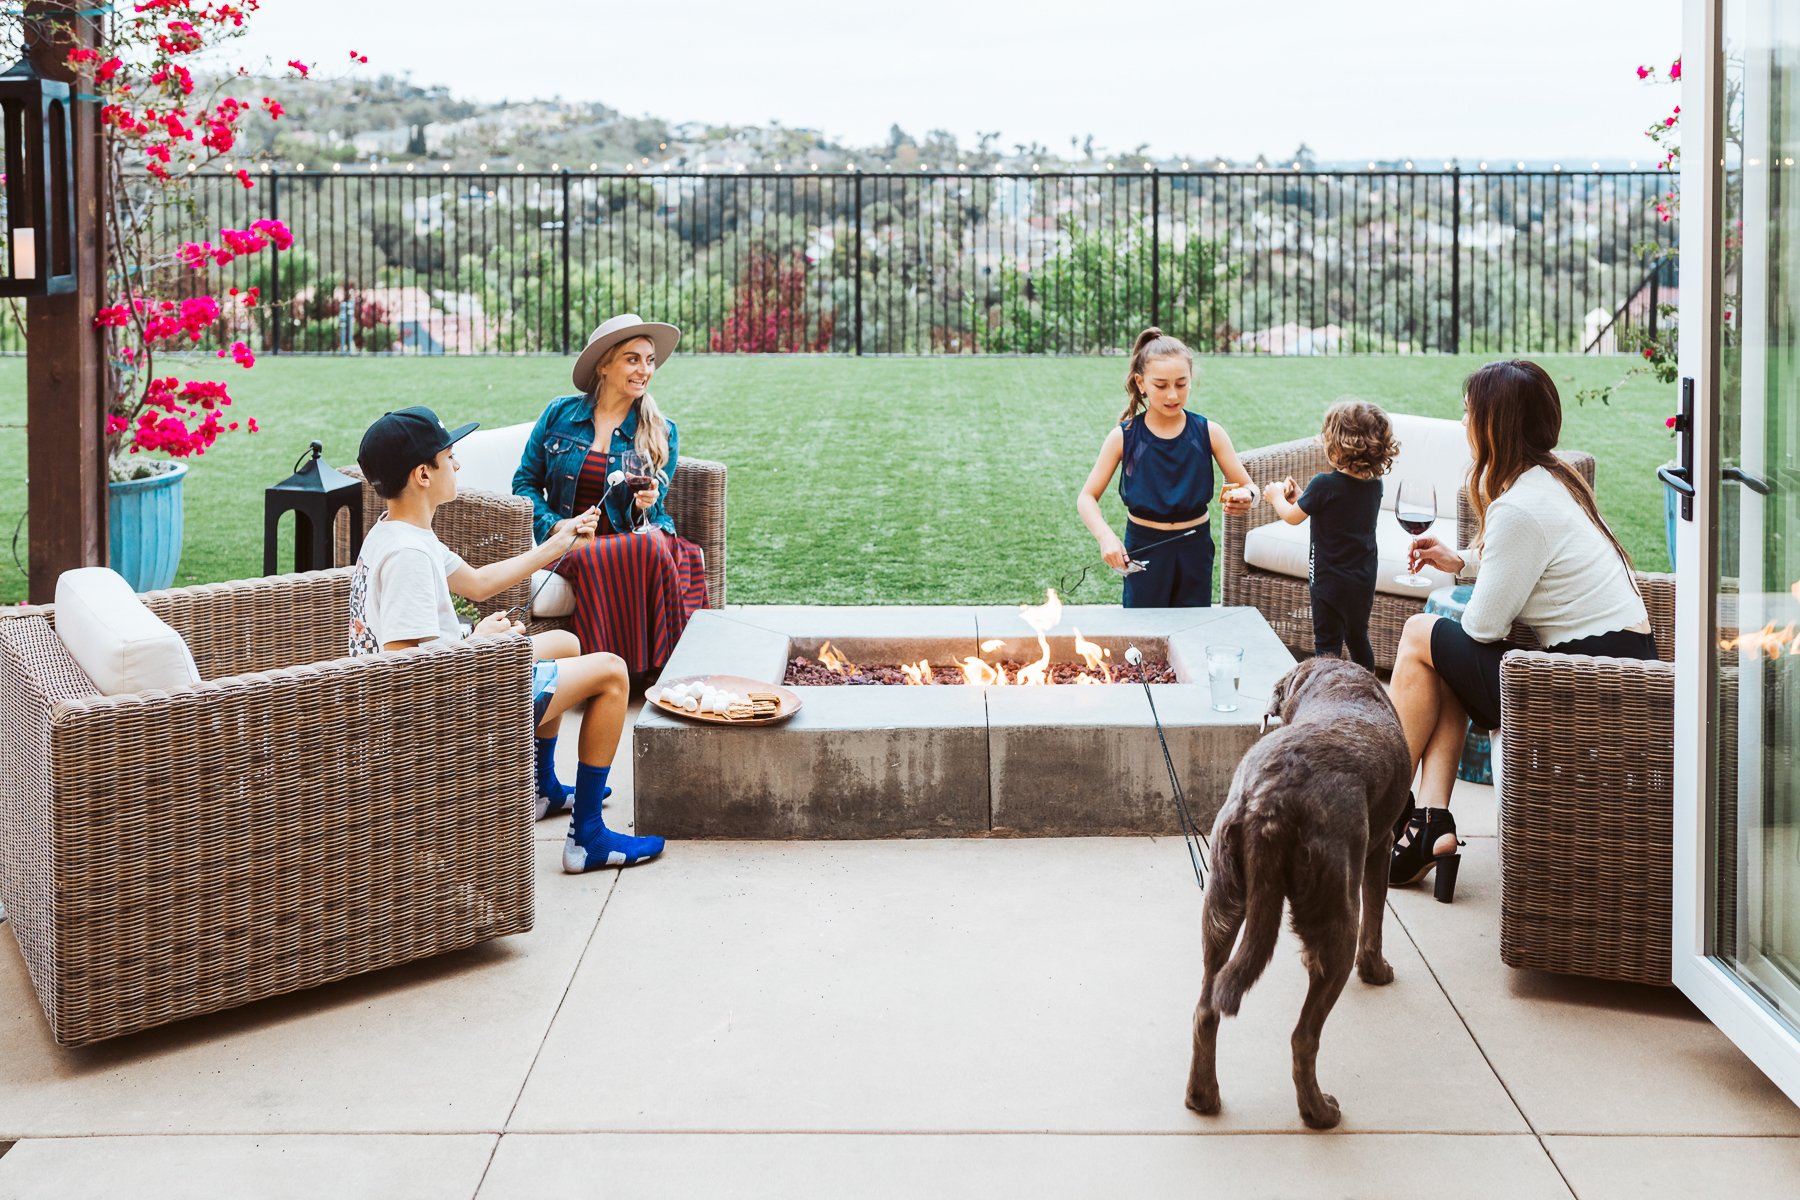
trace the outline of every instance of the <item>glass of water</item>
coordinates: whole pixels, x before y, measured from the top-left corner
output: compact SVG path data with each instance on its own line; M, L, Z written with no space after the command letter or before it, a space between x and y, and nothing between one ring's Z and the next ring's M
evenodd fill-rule
M1233 712L1238 710L1239 688L1244 652L1241 647L1226 645L1207 645L1205 651L1213 710L1221 712Z

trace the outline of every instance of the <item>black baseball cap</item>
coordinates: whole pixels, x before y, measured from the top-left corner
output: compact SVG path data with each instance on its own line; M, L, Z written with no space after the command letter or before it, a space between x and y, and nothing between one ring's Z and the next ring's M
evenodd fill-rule
M479 423L470 422L451 431L430 408L416 406L386 413L369 427L361 440L357 462L368 479L397 489L411 470L420 465L432 463L441 452L477 428Z

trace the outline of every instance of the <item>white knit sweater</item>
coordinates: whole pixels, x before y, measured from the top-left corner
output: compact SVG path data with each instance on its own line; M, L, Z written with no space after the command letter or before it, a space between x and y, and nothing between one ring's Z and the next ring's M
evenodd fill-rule
M1558 480L1543 467L1533 467L1487 508L1484 551L1460 550L1468 568L1478 575L1461 624L1476 641L1492 642L1506 639L1516 618L1531 626L1545 647L1635 626L1647 620L1647 611L1617 551Z

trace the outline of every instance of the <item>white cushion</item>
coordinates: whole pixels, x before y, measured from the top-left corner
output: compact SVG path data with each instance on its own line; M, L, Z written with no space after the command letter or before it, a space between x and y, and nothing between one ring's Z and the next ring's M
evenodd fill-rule
M108 568L94 567L65 571L58 579L55 592L55 630L71 654L102 694L110 696L184 687L201 681L193 658L182 637L147 608L122 576Z
M508 495L512 494L512 482L533 424L528 422L494 429L479 429L465 437L456 444L455 453L460 467L457 480L459 490L478 490Z
M1420 480L1431 483L1436 491L1437 510L1440 516L1455 516L1457 491L1464 485L1471 463L1471 456L1465 430L1461 422L1402 414L1389 414L1390 424L1401 447L1390 472L1384 479L1382 509L1393 512L1400 482L1404 480ZM1455 531L1452 527L1448 544L1455 544ZM1303 489L1308 481L1299 480Z
M540 570L533 573L531 580L532 593L535 598L531 606L531 615L541 618L569 616L574 612L576 604L574 589L565 578L545 570Z
M1277 520L1250 530L1246 536L1244 557L1247 565L1303 580L1308 577L1310 539L1309 524L1291 525ZM1385 515L1377 521L1378 564L1376 590L1383 593L1416 597L1422 602L1431 590L1454 582L1453 577L1427 566L1421 573L1431 580L1430 587L1413 587L1396 582L1395 577L1405 571L1407 554L1412 539L1393 518ZM1457 532L1455 517L1446 516L1439 519L1430 532L1449 545L1455 545Z

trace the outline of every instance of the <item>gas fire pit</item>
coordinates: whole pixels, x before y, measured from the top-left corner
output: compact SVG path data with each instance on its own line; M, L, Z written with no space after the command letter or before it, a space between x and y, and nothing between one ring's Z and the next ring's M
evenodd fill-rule
M760 607L700 611L691 622L663 673L666 678L723 673L796 686L804 706L789 722L760 728L693 724L645 705L633 734L637 828L672 838L854 838L931 836L1175 834L1179 829L1144 687L1124 661L1127 646L1138 646L1185 791L1199 821L1211 823L1238 761L1257 737L1272 683L1295 662L1256 609L1132 609L1046 606ZM1245 652L1238 711L1214 712L1206 672L1207 645L1241 646ZM792 678L798 659L802 677L822 670L831 682Z

